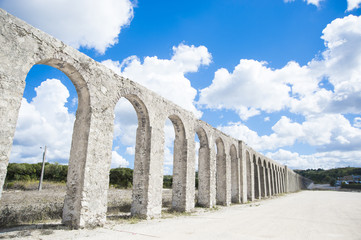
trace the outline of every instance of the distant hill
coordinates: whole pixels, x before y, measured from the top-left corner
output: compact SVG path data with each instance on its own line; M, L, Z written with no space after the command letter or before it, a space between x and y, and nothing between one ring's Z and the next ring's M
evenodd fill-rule
M303 176L313 181L317 184L326 183L330 183L332 186L337 177L343 177L349 175L361 175L361 168L349 167L345 167L347 168L338 168L326 170L320 168L318 169L297 170L293 170Z

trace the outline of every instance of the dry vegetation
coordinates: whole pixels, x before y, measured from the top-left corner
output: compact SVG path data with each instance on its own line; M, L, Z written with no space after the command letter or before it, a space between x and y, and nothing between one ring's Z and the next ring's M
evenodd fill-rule
M2 196L0 208L0 228L18 225L39 223L54 222L60 223L65 193L65 184L55 183L44 183L42 192L37 191L37 182L22 182L15 188L23 190L5 190ZM107 216L109 220L121 220L130 218L131 197L132 193L131 189L120 189L110 188L108 195L108 209ZM171 189L163 189L163 206L166 211L171 205Z

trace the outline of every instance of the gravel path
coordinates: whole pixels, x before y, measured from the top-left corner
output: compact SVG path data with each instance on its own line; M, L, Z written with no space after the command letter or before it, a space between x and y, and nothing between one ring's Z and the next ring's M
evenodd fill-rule
M24 230L14 229L0 235L4 237L12 237L16 239L127 239L225 239L243 239L247 240L274 239L301 240L308 239L345 239L352 240L361 239L361 192L314 191L305 191L256 202L250 204L234 205L230 207L222 207L217 211L206 211L195 213L191 216L182 216L165 219L157 219L140 222L136 224L121 223L109 220L105 227L92 230L65 230L58 227L52 227L45 229L32 229Z

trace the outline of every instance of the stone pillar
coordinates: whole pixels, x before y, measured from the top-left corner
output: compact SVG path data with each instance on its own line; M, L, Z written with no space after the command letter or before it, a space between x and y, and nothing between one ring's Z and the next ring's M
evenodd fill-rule
M246 152L246 156L247 174L247 200L250 201L254 201L255 197L255 192L254 185L255 187L254 174L254 165L251 159L250 154L247 150Z
M198 205L209 208L212 207L211 202L211 189L210 191L211 180L210 175L211 177L210 160L210 151L208 147L203 147L201 146L199 150L198 156L199 160L198 164Z
M161 217L162 199L163 177L164 144L164 122L162 118L162 121L151 121L149 133L145 139L149 144L147 144L148 148L143 150L147 150L144 154L138 153L140 158L138 162L139 166L134 167L133 181L135 185L133 188L133 201L131 211L132 215L138 215L147 219ZM137 198L140 196L145 196L145 199Z
M283 185L282 180L282 174L280 169L278 170L279 182L279 188L280 188L279 192L282 193L283 192L282 189L282 183Z
M275 187L276 185L276 192L278 196L279 192L279 176L277 168L275 170L275 178L276 182Z
M175 135L173 154L173 171L172 194L172 209L179 211L188 211L194 208L194 177L195 167L194 150L195 146L194 141L194 137L190 142L187 138L186 132L192 132L191 129L185 130L184 125L178 116L173 115L169 117L172 122L174 127ZM194 134L189 133L192 137Z
M262 165L260 165L260 171L261 187L261 197L264 198L267 196L267 189L266 184L267 186L266 178L266 174L265 167Z
M210 148L210 189L210 197L211 201L210 203L210 207L212 207L216 206L216 178L217 164L217 160L216 151L214 147L214 143L212 139L210 139L210 143L213 143Z
M272 196L272 189L271 176L269 167L266 167L267 177L267 192L269 197Z
M184 211L191 211L195 206L195 200L194 202L195 196L195 161L196 163L195 156L195 144L194 137L192 139L187 140L187 158L186 165L185 188L185 200ZM192 133L190 136L195 136Z
M278 166L275 171L276 181L276 190L277 194L280 194L280 182L279 175Z
M279 183L280 193L284 192L282 190L282 184L283 186L282 179L282 174L280 169L278 172L278 176L280 177L278 177L280 182Z
M0 200L1 198L5 178L7 173L7 169L15 132L18 115L21 104L23 93L25 86L25 80L28 70L24 69L23 63L16 64L14 63L6 63L7 59L4 59L4 56L0 55L0 92L0 162ZM5 46L5 39L0 38L1 48Z
M255 199L259 199L261 198L261 194L260 179L260 173L259 166L255 161L253 162L254 168L254 187L255 185L254 189Z
M240 166L240 160L241 159L237 158L237 151L233 144L230 151L231 163L231 167L230 172L231 170L231 175L232 179L231 179L232 203L239 203L241 202L240 179L241 175L240 174L241 167Z
M285 172L284 176L285 182L285 192L288 193L289 191L289 185L288 172L288 168L289 167L285 166Z
M243 142L241 141L240 140L238 144L239 148L240 164L240 177L241 195L241 199L242 203L246 203L247 201L247 175L246 158L245 147Z
M273 167L272 165L270 170L271 174L271 179L272 191L272 195L276 195L275 180L275 172Z
M281 190L283 194L285 192L284 187L284 179L283 168L281 172L280 171L281 179L282 187Z
M227 206L230 204L231 197L230 180L230 163L229 154L226 153L224 143L219 137L216 142L217 146L216 165L217 163L216 176L216 196L217 204Z
M78 114L80 110L77 111L77 117L75 122L71 149L69 163L67 182L67 192L64 203L63 216L62 223L76 228L101 226L106 222L107 202L107 195L109 184L109 170L110 170L114 115L112 107L105 110L98 108L92 108L91 115L82 120L81 114Z
M226 186L225 184L226 192L226 198L225 205L228 206L231 204L232 200L232 191L231 187L232 183L231 171L231 157L229 153L227 151L225 155L226 161ZM236 160L237 162L237 157Z

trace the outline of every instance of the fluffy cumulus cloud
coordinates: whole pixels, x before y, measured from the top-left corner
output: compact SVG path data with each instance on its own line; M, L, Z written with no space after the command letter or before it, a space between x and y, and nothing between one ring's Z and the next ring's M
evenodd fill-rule
M361 67L361 17L351 15L332 21L323 31L322 40L323 38L326 48L321 57L314 59L304 66L292 61L280 69L272 69L264 62L253 60L242 59L231 73L225 69L219 69L215 74L211 85L201 90L199 103L209 108L228 109L235 110L243 120L263 112L273 112L285 109L297 114L310 115L325 113L350 113L359 114L361 110Z
M361 5L361 0L347 0L347 11L351 11L360 7Z
M134 108L128 100L122 98L117 102L115 109L114 132L113 137L115 142L113 144L113 148L116 148L120 146L134 147L135 145L136 132L138 124L137 116ZM129 150L126 152L130 153L133 151Z
M65 105L69 96L69 92L65 86L57 79L48 79L42 83L39 87L35 88L36 95L30 103L23 98L20 110L10 159L11 162L23 162L34 163L42 161L42 149L39 148L47 145L47 161L52 162L67 163L69 158L73 127L75 118L74 114L69 113Z
M197 117L201 117L201 113L194 105L194 100L197 94L197 90L192 87L190 81L185 76L184 74L198 71L199 67L203 65L209 65L211 61L211 56L206 47L202 46L197 47L181 44L178 46L173 48L173 55L171 59L160 59L156 56L152 57L145 57L143 62L135 56L132 56L126 59L121 63L117 61L107 60L103 61L102 63L116 72L121 75L139 83L167 99L172 101L178 105L194 113Z
M129 162L121 156L118 152L114 151L112 151L112 155L111 168L126 167L130 166L129 165Z
M223 108L235 110L240 115L241 119L246 120L250 117L260 114L260 111L272 112L281 110L288 106L291 99L290 96L291 87L289 83L293 78L295 83L300 78L307 77L308 71L306 68L301 68L296 62L291 62L282 69L276 70L267 67L267 63L253 60L242 59L231 73L227 70L223 68L216 71L211 86L201 90L199 103L209 108L214 108L221 109ZM312 88L312 82L306 82L303 86L293 90L299 92L305 92ZM298 71L298 75L294 74Z
M54 1L40 0L35 1L21 0L0 0L0 7L6 10L36 27L52 35L70 45L76 48L82 47L89 48L93 48L100 53L104 53L107 48L118 42L118 35L123 28L130 24L133 17L133 3L129 0L104 0L100 1L94 0L79 0L75 1L67 0L58 0Z
M361 129L357 128L357 126L352 126L350 122L341 114L327 114L307 117L305 121L301 123L295 122L284 116L272 127L273 132L269 135L260 136L255 132L242 123L230 123L225 126L218 126L219 129L236 138L244 141L255 149L260 151L273 150L280 148L280 147L291 146L297 143L304 143L316 147L319 152L336 151L346 152L349 151L356 151L361 143Z
M359 166L360 164L359 160L357 160L361 158L361 151L351 151L347 152L337 151L322 152L306 155L301 155L297 153L288 151L280 148L277 152L270 152L266 154L266 156L288 166L293 169L306 169L310 168L315 169L321 168L328 169L337 167L354 166Z

